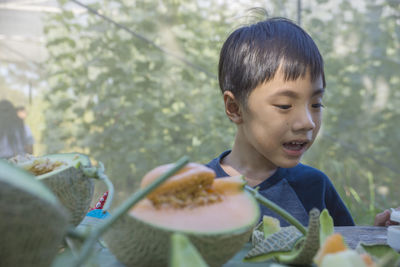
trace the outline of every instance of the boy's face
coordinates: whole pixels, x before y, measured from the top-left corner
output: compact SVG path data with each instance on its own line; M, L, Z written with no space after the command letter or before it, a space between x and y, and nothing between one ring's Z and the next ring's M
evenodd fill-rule
M321 126L323 89L322 76L312 83L309 74L294 81L285 81L282 71L278 70L273 80L260 85L252 91L248 98L246 107L241 107L241 123L238 124L238 136L245 147L244 152L252 159L256 161L266 161L272 167L292 167L298 164L304 152L311 146L315 139Z

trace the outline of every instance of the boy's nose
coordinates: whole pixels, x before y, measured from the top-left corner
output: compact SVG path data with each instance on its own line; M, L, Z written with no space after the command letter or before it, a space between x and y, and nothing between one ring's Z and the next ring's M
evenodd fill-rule
M296 131L309 131L314 129L316 125L313 117L311 113L307 108L306 110L300 111L297 112L297 115L293 124L293 130Z

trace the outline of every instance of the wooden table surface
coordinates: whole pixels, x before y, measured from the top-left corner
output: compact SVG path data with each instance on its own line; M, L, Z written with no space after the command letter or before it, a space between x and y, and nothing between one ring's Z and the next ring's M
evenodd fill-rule
M359 242L367 244L387 244L386 239L387 231L387 227L363 226L356 226L352 227L335 227L335 232L341 233L346 241L350 248L355 248ZM247 252L252 246L248 243L229 261L222 267L250 267L255 266L274 267L283 266L272 261L259 263L243 263L242 260L247 253ZM96 260L100 267L126 267L121 263L120 263L112 253L106 248L100 244L96 244L95 251ZM101 220L91 217L86 217L78 227L79 228L84 228L96 225Z
M356 248L357 244L361 242L365 244L387 244L387 227L367 226L355 226L353 227L335 227L335 232L341 233L346 241L350 248Z

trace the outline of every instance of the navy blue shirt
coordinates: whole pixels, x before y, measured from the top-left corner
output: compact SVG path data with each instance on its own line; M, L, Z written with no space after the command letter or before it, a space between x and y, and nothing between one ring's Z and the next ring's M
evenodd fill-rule
M353 226L354 224L352 217L328 177L322 172L312 167L303 164L299 164L291 168L278 168L276 172L270 177L258 185L259 193L283 208L297 219L304 225L308 225L308 215L310 210L315 207L321 211L326 208L334 220L334 226ZM229 150L224 152L218 157L209 162L206 166L214 170L217 177L224 177L229 176L222 168L220 164L222 158L232 152ZM287 226L288 224L285 220L275 213L260 204L261 211L261 215L266 215L275 217L280 220L282 226Z

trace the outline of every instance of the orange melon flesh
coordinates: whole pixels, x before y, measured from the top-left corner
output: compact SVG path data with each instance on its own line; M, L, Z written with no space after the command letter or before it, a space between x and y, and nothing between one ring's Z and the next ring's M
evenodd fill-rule
M347 250L348 249L346 245L342 235L339 233L335 233L329 236L328 236L323 245L322 245L314 259L318 266L322 263L323 259L327 254L331 254L336 253Z
M144 221L161 227L183 231L192 231L208 233L213 232L221 232L239 228L253 223L255 215L258 212L254 203L247 193L243 192L237 192L237 194L222 195L221 201L208 205L199 206L194 208L172 209L174 208L156 209L149 200L145 199L139 203L131 210L129 214Z
M360 255L361 258L367 267L372 267L376 266L375 263L370 255L366 253L364 253Z
M240 176L215 179L213 177L206 190L201 186L195 186L188 181L192 180L199 181L209 180L210 175L209 170L202 166L192 165L186 171L184 177L182 173L178 174L179 179L175 176L164 185L164 190L155 194L150 198L144 199L131 209L129 214L148 223L173 230L204 232L204 233L228 231L232 229L236 229L251 224L254 220L254 215L257 211L253 200L248 193L243 191L244 180ZM193 188L199 191L203 190L204 195L199 196L206 200L199 204L189 201L189 205L185 207L178 207L173 200L176 187L181 188L181 197L192 198L199 197ZM160 199L160 195L169 196L164 198L165 203L154 202L154 198ZM212 198L212 201L208 201L207 198Z
M214 171L203 165L196 163L189 163L183 168L147 196L148 199L152 200L154 204L158 205L164 201L163 196L173 195L179 198L184 198L197 193L201 190L206 190L210 188L215 177ZM141 189L147 186L155 180L163 173L172 167L172 164L165 164L167 165L162 165L152 170L144 176L141 182Z

